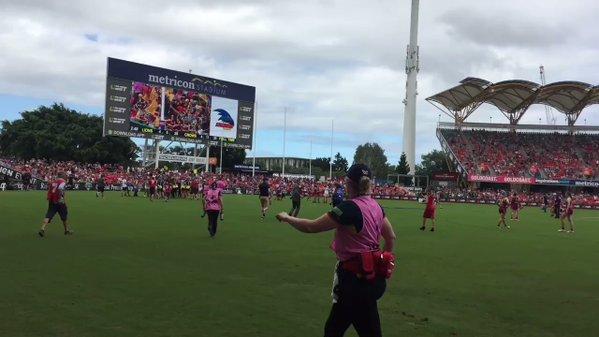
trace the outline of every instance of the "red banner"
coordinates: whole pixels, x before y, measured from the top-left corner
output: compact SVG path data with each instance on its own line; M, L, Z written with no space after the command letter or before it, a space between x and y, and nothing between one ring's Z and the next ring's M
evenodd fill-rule
M476 182L484 182L497 183L520 184L536 184L536 178L522 177L498 176L492 176L476 175L470 174L467 181Z

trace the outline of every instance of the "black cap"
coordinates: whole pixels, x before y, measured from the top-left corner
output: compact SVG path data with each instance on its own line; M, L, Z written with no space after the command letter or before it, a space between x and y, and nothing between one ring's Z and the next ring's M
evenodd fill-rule
M348 170L346 174L347 177L356 184L360 182L360 179L364 176L366 176L370 178L372 177L372 173L370 169L364 164L353 164Z

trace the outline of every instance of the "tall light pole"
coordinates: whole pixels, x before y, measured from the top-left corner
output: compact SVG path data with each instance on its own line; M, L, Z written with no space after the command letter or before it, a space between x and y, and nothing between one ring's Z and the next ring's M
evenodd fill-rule
M285 174L285 170L286 152L285 154L286 148L286 122L287 118L286 117L287 113L287 109L285 106L284 111L284 121L283 140L283 158L282 169L282 175L284 178Z
M410 42L407 48L406 65L405 69L407 74L405 107L404 114L403 137L403 147L410 169L411 174L415 174L415 140L416 118L417 74L419 70L419 61L417 41L418 25L419 0L412 0L411 11Z
M252 160L252 177L256 176L255 175L256 158L257 144L257 102L255 102L254 105L253 129L252 152L253 157Z
M313 175L312 174L312 167L311 163L312 159L312 150L313 142L311 138L310 140L310 147L309 164L309 176Z
M331 123L331 132L330 157L330 165L329 180L332 180L332 168L333 162L332 158L333 152L333 143L334 125L334 121L332 118Z

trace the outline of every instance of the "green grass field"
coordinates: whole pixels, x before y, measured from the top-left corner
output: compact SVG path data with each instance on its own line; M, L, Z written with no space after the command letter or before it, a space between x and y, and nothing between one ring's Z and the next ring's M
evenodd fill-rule
M289 207L290 201L275 201L270 215L264 222L258 218L258 197L230 196L225 197L225 221L220 223L217 238L209 239L205 219L201 219L199 202L184 200L154 203L142 198L122 198L116 193L108 193L105 200L97 200L93 192L69 192L70 219L75 232L74 237L64 237L58 218L49 227L47 237L41 240L36 233L47 206L42 192L0 192L0 336L108 336L112 337L129 336L321 336L330 305L330 289L335 258L329 246L333 233L304 234L276 221L273 214ZM496 229L497 208L493 206L443 204L438 212L439 230L434 233L418 231L424 206L411 202L383 201L398 237L396 253L400 264L380 304L384 336L560 336L598 336L599 329L599 211L576 211L577 234L557 233L557 221L535 208L525 208L521 223L512 223L512 231L506 232ZM328 210L325 205L303 202L302 216L315 217ZM348 336L356 336L351 327Z

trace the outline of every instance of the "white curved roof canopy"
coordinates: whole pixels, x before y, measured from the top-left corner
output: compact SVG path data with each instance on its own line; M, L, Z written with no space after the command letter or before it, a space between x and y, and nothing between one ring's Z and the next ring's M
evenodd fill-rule
M593 86L587 83L575 81L566 81L551 83L543 86L534 82L523 80L510 80L492 83L483 79L468 77L461 81L459 85L429 97L425 99L440 109L445 113L455 118L457 122L462 122L483 103L488 103L494 105L509 119L511 124L517 124L531 104L544 104L554 108L568 117L568 124L573 125L583 109L591 104L599 104L599 86Z

